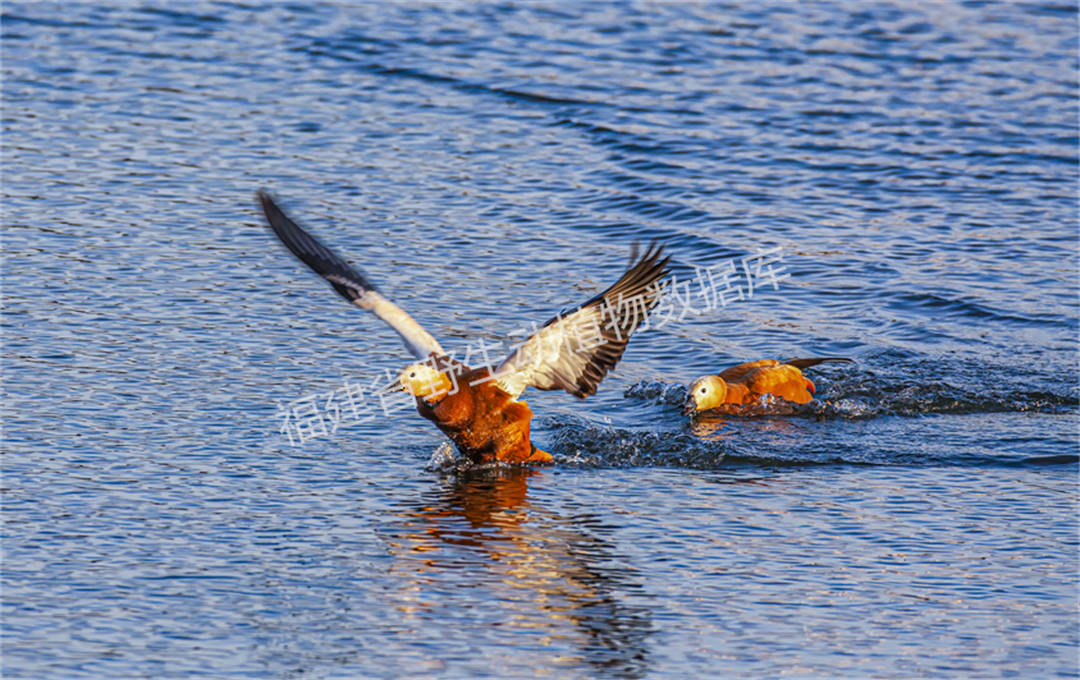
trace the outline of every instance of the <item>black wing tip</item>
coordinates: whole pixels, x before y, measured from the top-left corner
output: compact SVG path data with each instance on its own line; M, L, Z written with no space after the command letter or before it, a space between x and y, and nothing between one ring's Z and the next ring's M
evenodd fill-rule
M653 239L645 253L629 267L616 283L588 303L600 303L606 298L619 295L632 296L638 294L647 294L650 288L656 285L670 274L669 265L672 256L665 254L665 245L658 239ZM652 296L647 306L650 311L660 300L659 290L662 286L657 286L657 294ZM633 250L637 250L639 246L635 244Z
M269 218L270 211L275 210L280 211L271 194L264 188L257 189L256 195L259 205L267 215Z
M629 294L642 291L669 274L668 265L671 259L669 255L665 255L665 245L658 239L653 239L644 254L635 260L634 256L639 250L638 243L633 243L631 251L631 260L626 270L617 282L582 306L594 303L600 303L606 297L620 293Z
M646 279L645 287L671 274L669 268L671 256L665 253L665 244L657 237L651 241L647 250L633 267L627 273L636 271Z
M631 269L643 262L654 262L660 259L660 256L664 254L666 246L662 239L656 237L651 240L644 254L639 259L636 254L641 251L639 243L635 241L631 247ZM670 259L670 256L666 256L662 261L665 266Z
M343 259L291 220L276 203L270 193L264 189L259 189L256 194L269 226L284 246L306 265L329 282L336 292L350 302L354 302L369 290L377 292L377 288Z
M268 226L281 237L283 230L300 230L288 217L284 212L277 204L273 197L267 190L261 188L255 193L259 204L266 218Z
M804 358L790 359L782 363L793 366L800 369L809 368L824 363L832 362L833 363L855 363L854 359L843 357L819 357L815 358Z
M257 198L266 218L268 226L276 233L283 243L300 258L300 253L295 251L292 244L299 234L305 239L309 239L317 242L313 237L297 225L284 211L277 203L271 194L264 189L259 189L256 194Z
M665 254L665 247L659 238L655 238L650 243L644 254L637 258L641 246L637 243L632 244L630 261L626 270L616 283L577 309L592 305L604 304L606 299L613 295L644 295L648 298L645 306L647 315L660 301L660 288L653 294L648 292L652 286L669 275L670 256ZM644 320L635 316L635 321L631 326L621 329L618 337L607 337L602 350L591 358L584 374L575 382L563 388L574 396L583 399L596 393L600 382L615 368L621 359L631 336ZM547 323L556 321L558 316Z

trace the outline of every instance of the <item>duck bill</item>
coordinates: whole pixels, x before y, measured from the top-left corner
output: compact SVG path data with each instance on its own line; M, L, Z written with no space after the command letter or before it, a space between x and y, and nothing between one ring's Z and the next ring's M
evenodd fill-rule
M687 399L682 408L682 416L690 416L694 415L697 411L696 404L692 397Z

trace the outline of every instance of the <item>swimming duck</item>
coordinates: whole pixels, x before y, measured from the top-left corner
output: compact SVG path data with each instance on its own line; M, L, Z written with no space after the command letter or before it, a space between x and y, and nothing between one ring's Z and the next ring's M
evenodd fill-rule
M530 437L531 408L519 398L528 386L543 390L562 389L581 399L596 392L597 385L620 359L631 335L661 299L668 258L663 256L663 247L654 244L635 263L636 247L628 270L608 289L568 312L557 315L520 344L498 367L470 367L446 354L438 341L406 312L382 295L366 278L287 217L266 192L260 190L258 198L269 225L289 250L324 279L346 300L386 321L401 337L409 350L419 361L401 370L396 388L415 396L418 413L435 424L455 445L460 453L475 463L551 463L552 455L533 446Z
M687 400L683 409L684 415L729 405L748 405L756 403L763 395L769 394L799 404L805 404L812 400L815 389L813 383L803 375L802 370L825 362L840 362L851 363L852 359L837 357L793 359L782 362L772 359L766 359L740 364L724 370L718 375L709 375L698 378L690 385Z

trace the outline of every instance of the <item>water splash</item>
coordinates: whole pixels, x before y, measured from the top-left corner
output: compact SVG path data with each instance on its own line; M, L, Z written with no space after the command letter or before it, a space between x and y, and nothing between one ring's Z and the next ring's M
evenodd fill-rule
M557 462L561 465L584 467L631 467L638 466L710 469L721 463L732 449L730 443L722 440L696 437L689 431L636 431L594 423L576 416L561 415L544 418L543 425L553 431L550 447L557 454Z
M1040 389L1032 389L1033 384L1039 385L1022 371L981 365L976 369L965 365L944 366L938 361L922 360L883 367L848 370L841 375L814 375L818 387L815 400L803 406L769 396L752 405L731 405L709 411L710 414L744 417L791 416L826 418L862 419L888 415L910 417L932 414L949 414L1027 412L1057 413L1076 411L1079 397L1065 385L1042 384ZM687 395L685 385L642 380L626 389L623 396L665 406L681 406Z

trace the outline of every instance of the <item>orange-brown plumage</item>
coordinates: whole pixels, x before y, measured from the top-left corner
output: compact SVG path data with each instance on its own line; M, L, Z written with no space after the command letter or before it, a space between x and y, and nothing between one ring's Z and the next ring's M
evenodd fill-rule
M805 404L813 400L814 384L800 370L825 362L851 362L850 358L826 357L826 358L796 359L782 362L772 359L766 359L743 363L726 369L719 374L701 377L691 384L684 412L690 413L724 407L728 405L740 406L754 404L767 394L798 404Z
M628 269L612 286L586 302L549 320L495 367L470 368L450 357L437 340L408 314L381 294L363 275L291 220L265 192L259 192L259 200L270 227L292 253L330 283L336 292L350 302L387 322L401 337L409 351L421 362L406 367L399 376L399 387L416 397L418 413L432 422L474 463L500 462L513 463L551 462L551 455L534 447L530 440L531 409L519 397L527 387L543 390L563 390L581 398L595 393L598 384L618 362L632 333L638 328L661 298L668 259L663 256L663 247L654 243L639 259L635 246Z
M487 368L471 369L462 366L455 389L434 400L417 396L416 401L419 414L432 422L474 463L504 462L512 464L549 462L553 459L549 454L534 447L530 439L530 424L532 412L525 402L516 400L497 386Z

